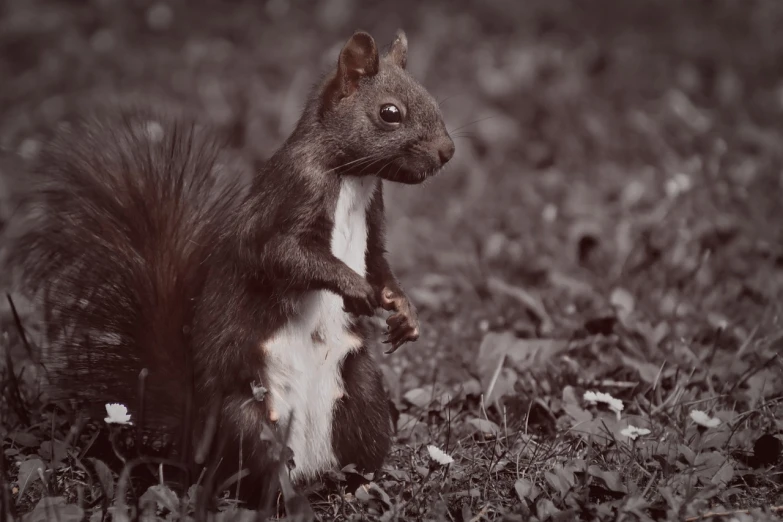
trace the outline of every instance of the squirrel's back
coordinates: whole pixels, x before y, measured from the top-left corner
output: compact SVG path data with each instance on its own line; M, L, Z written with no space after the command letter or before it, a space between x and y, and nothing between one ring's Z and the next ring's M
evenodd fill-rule
M143 368L155 368L141 387L146 400L155 402L154 414L177 419L193 380L188 341L194 303L208 274L210 256L217 252L222 232L231 221L240 188L238 172L219 161L221 147L210 131L185 118L131 107L109 114L91 116L61 130L43 151L29 175L30 187L22 196L22 206L27 212L24 228L16 235L11 264L20 267L23 290L41 294L48 319L47 360L54 390L68 389L70 395L96 404L104 396L136 407L140 388L133 386Z

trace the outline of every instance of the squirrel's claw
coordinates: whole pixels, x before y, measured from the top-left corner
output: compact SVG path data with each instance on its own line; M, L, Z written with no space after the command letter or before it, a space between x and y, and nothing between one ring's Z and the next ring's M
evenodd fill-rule
M417 327L412 327L405 324L405 316L392 316L388 321L390 325L387 332L387 336L383 343L393 345L384 353L389 354L394 353L398 348L407 342L413 342L417 340L419 336L419 332Z

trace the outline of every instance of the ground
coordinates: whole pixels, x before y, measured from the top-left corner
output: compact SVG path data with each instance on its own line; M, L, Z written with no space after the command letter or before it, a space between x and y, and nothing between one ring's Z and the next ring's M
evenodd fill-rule
M734 514L737 520L772 520L783 501L780 435L783 430L783 365L778 354L783 339L780 316L783 293L783 228L778 214L783 195L783 5L776 1L547 0L467 2L359 2L355 0L201 2L6 0L0 3L0 170L4 175L32 157L58 120L112 97L145 99L192 109L228 131L246 162L263 162L293 127L309 86L334 62L340 46L356 28L366 29L385 44L400 26L409 34L409 69L437 97L458 149L446 170L421 187L392 188L388 200L390 260L420 311L422 338L389 356L377 353L398 413L396 442L384 470L367 486L339 495L316 484L307 493L321 520L695 520L720 511L753 510L753 515ZM80 448L63 447L64 427L38 399L34 368L26 359L10 306L3 302L3 414L4 491L19 512L46 519L45 491L63 520L98 511L117 478L106 468L91 475L77 462ZM157 493L159 507L179 508L165 491ZM650 431L629 437L628 425ZM3 219L9 219L11 205L3 201Z

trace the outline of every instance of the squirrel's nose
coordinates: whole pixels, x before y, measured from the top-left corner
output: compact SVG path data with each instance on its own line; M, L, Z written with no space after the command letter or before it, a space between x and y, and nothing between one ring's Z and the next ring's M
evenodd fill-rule
M453 157L455 150L455 146L453 141L448 135L445 138L441 140L437 147L438 156L442 165L444 165Z

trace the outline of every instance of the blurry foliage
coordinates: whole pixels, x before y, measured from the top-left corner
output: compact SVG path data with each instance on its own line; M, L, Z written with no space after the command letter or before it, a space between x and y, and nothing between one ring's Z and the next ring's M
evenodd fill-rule
M339 47L356 28L366 29L384 46L399 26L409 34L409 70L433 92L456 139L457 154L445 171L422 187L389 187L389 255L420 310L423 331L421 340L381 362L397 410L397 443L385 469L371 484L339 496L316 484L310 494L323 520L354 518L466 520L680 519L723 508L783 504L780 453L782 375L780 305L783 300L783 231L779 216L783 192L783 4L775 0L633 0L558 0L433 2L334 0L298 1L4 0L0 5L0 174L22 167L58 123L97 104L120 100L162 104L198 113L224 131L240 160L259 165L277 148L295 123L309 87L333 64ZM110 470L96 461L93 473L76 468L71 446L51 436L52 417L30 428L15 424L12 396L2 406L6 472L23 511L34 509L31 520L57 510L62 521L82 515L73 503L82 493L93 502L115 486ZM584 403L583 391L603 390L624 402L622 417ZM15 366L27 404L36 403L38 372L24 361ZM26 354L3 300L4 348L22 360ZM722 421L716 429L699 429L688 416L695 407ZM428 445L433 443L455 459L447 468L427 459ZM161 490L144 497L159 506L188 498ZM621 433L630 425L652 432L633 441ZM345 469L331 480L345 486L352 472ZM11 207L4 199L0 211L7 220ZM75 492L92 475L88 493Z

